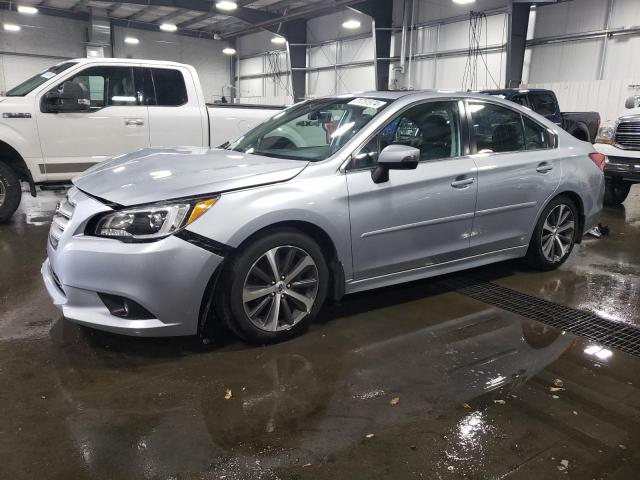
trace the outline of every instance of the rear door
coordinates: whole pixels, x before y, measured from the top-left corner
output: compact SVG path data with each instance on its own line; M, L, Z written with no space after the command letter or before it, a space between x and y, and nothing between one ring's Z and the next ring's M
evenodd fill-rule
M120 154L127 153L149 145L149 132L147 108L140 99L139 86L134 83L133 67L129 65L102 65L100 66L89 66L63 81L71 81L83 84L89 92L91 106L89 112L59 113L51 113L38 110L36 116L41 144L43 159L40 169L49 181L66 180L83 171L93 164ZM62 81L52 89L61 89Z
M478 168L478 196L471 242L471 254L476 255L527 245L540 209L557 188L561 177L561 163L554 145L553 134L536 121L514 109L484 101L472 100L467 102L471 126L472 156Z
M354 278L363 279L413 269L467 257L476 197L476 168L474 162L466 153L466 125L460 121L460 114L464 109L464 102L455 100L426 102L409 108L395 116L386 126L365 145L354 153L346 175L349 195ZM389 144L402 144L420 148L421 160L416 170L393 170L389 172L389 181L377 184L372 181L371 174L380 151Z
M145 76L154 94L147 97L147 102L149 111L150 143L151 147L172 146L207 146L209 142L208 133L207 115L204 100L198 97L199 88L195 84L194 75L187 68L181 67L153 67L146 68Z

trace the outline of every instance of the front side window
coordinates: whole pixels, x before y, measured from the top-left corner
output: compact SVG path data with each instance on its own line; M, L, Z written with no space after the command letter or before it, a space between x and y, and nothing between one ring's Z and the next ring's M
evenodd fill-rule
M187 103L187 93L184 78L180 71L172 69L154 68L151 69L153 80L153 84L155 88L156 106L179 106Z
M11 97L21 97L26 95L52 78L76 64L76 62L63 62L51 67L48 69L36 75L7 91L6 96Z
M532 110L541 115L545 116L554 115L556 112L556 105L552 95L544 93L529 93L529 100Z
M374 166L380 151L390 145L405 145L420 149L420 161L434 160L459 156L461 151L459 113L457 102L451 101L437 101L426 103L410 108L393 119L384 127L375 138L353 155L351 169L368 168Z
M326 98L305 102L281 112L230 144L228 149L247 153L294 160L318 161L325 160L335 153L388 105L389 101L371 98Z
M469 109L471 113L473 132L476 144L476 149L478 153L491 153L521 151L525 149L524 135L522 122L520 113L515 111L495 104L475 102L469 102Z
M85 69L67 81L75 82L83 85L86 89L89 95L91 109L98 109L110 106L133 106L138 105L138 101L135 88L133 76L133 69L129 67L96 66ZM62 91L62 83L55 88Z

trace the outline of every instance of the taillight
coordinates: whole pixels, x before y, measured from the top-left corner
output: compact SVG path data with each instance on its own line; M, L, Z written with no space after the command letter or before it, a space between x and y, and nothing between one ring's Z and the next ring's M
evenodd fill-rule
M606 157L604 154L597 152L593 152L589 154L590 159L594 162L601 171L604 171L604 169L606 161Z

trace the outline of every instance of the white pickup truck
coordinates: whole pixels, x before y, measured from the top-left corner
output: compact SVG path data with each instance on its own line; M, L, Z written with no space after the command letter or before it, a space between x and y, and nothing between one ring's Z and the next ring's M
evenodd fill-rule
M615 122L607 122L599 128L594 145L595 149L607 157L604 169L605 181L605 194L604 201L605 205L614 206L620 205L626 200L632 184L640 183L640 96L636 95L628 98L625 103L626 111L622 112Z
M280 111L282 107L206 103L196 70L189 65L170 62L126 59L100 59L71 60L60 63L10 89L0 101L0 222L7 220L18 207L21 197L21 181L29 183L32 196L37 194L36 185L65 182L97 162L145 147L180 146L217 146L240 135Z

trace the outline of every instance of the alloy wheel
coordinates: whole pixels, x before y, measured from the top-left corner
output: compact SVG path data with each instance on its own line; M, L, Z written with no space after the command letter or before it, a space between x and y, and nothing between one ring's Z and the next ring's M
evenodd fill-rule
M571 208L564 204L559 204L552 209L545 220L542 231L541 240L542 253L547 260L552 263L560 262L568 254L574 239L575 221Z
M308 252L298 247L288 245L273 248L264 253L251 267L245 279L243 289L243 303L245 312L250 320L256 327L266 331L280 331L290 329L310 313L316 299L319 284L318 271L316 264Z

